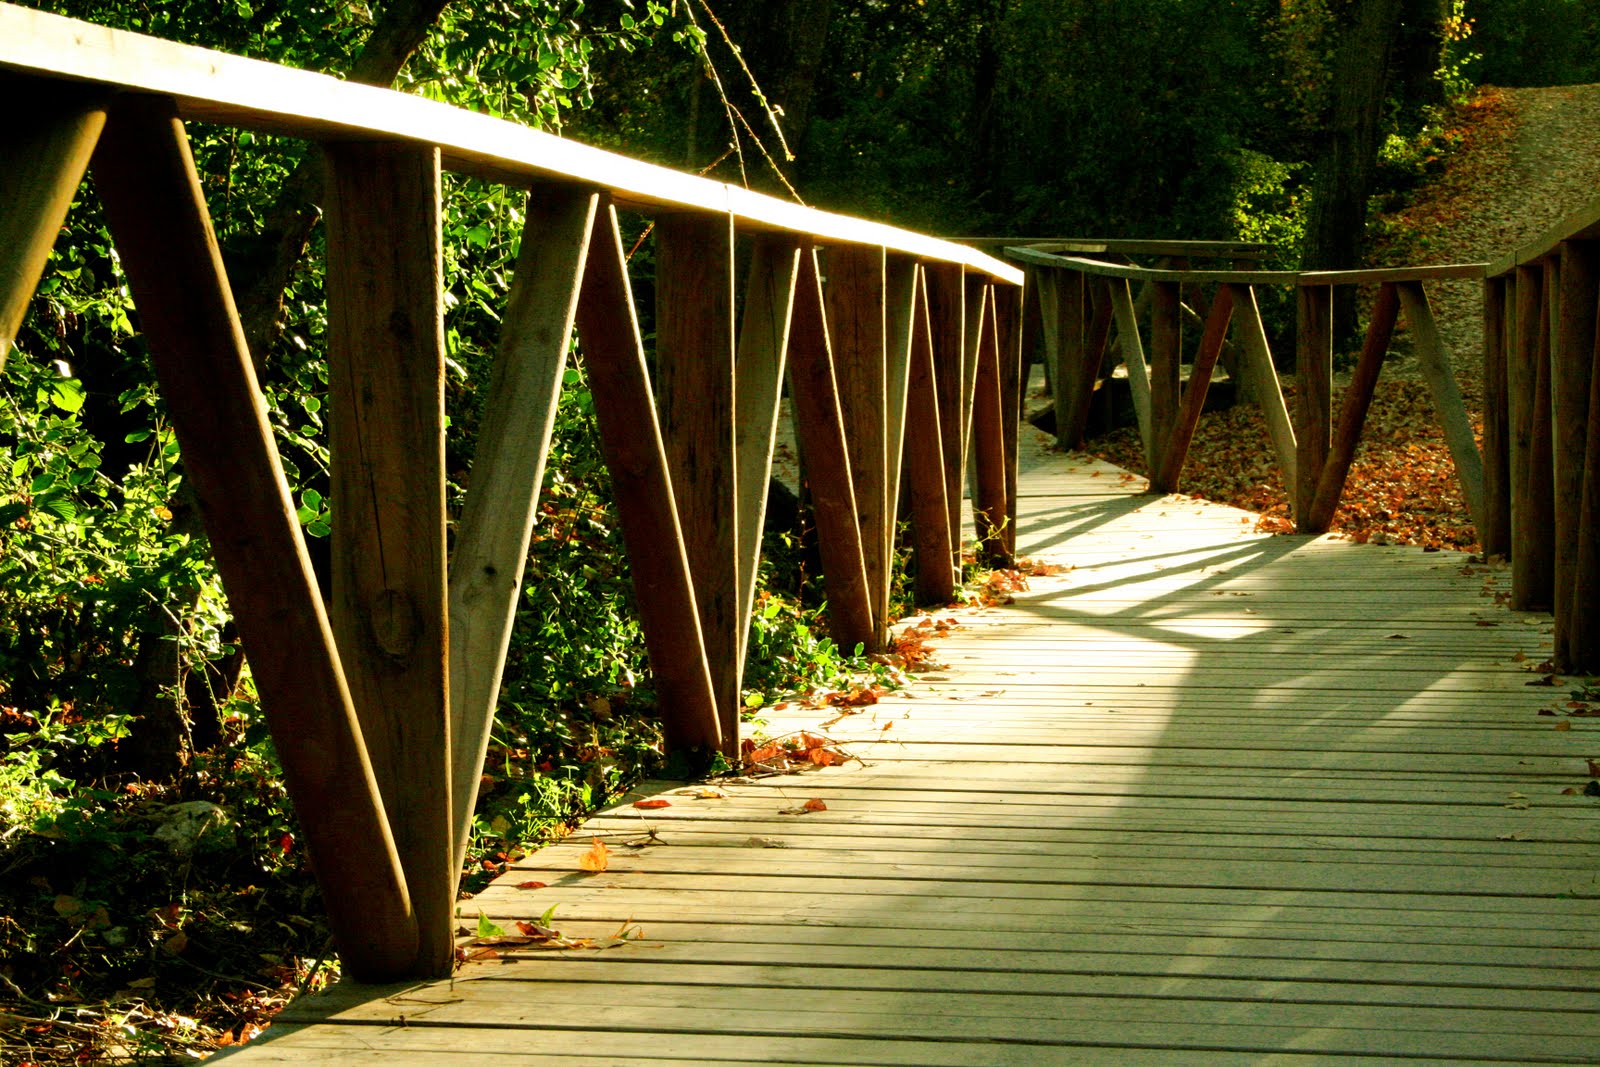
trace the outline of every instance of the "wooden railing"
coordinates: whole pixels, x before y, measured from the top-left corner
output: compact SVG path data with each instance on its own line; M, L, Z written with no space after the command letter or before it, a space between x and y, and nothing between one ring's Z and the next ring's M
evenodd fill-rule
M1493 496L1503 501L1493 536L1496 547L1511 556L1514 608L1552 611L1554 618L1554 664L1564 670L1600 673L1600 337L1595 326L1600 309L1600 204L1598 200L1534 241L1489 266L1485 289L1486 381L1485 446Z
M972 249L879 224L817 212L424 100L0 4L0 71L13 104L0 132L0 356L8 351L85 170L92 171L318 876L347 971L365 980L447 974L452 964L455 896L570 339L580 339L669 744L736 753L740 680L782 384L786 378L812 491L834 638L843 646L882 647L888 622L889 567L902 479L911 498L918 596L934 603L952 596L969 454L976 473L975 509L987 552L1002 559L1013 549L1022 272ZM184 130L190 118L321 142L325 152L334 590L326 608L315 583ZM452 551L445 537L440 171L447 168L532 191L468 497ZM625 205L656 220L656 345L646 362L615 211Z
M1053 382L1058 440L1066 447L1080 446L1114 328L1134 404L1152 493L1176 492L1211 380L1231 333L1235 348L1232 375L1243 379L1262 409L1299 533L1325 533L1338 506L1398 315L1403 309L1474 523L1483 529L1484 500L1482 463L1465 406L1434 320L1424 281L1483 277L1483 265L1474 264L1331 272L1159 269L1060 255L1025 246L1005 248L1005 255L1027 266L1030 276L1024 326L1026 345L1038 335ZM1335 420L1332 399L1334 298L1342 286L1378 286L1361 354ZM1294 286L1297 313L1294 404L1292 412L1277 372L1255 293L1262 285ZM1185 297L1196 303L1209 291L1209 310L1184 383L1181 314ZM1148 303L1149 334L1141 332L1137 303ZM1135 299L1134 282L1144 286L1143 298Z

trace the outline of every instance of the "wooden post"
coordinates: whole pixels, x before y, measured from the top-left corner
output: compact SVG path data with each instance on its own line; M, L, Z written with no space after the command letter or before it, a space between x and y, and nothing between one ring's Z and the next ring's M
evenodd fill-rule
M1000 386L1002 406L1002 443L1005 467L1006 519L1004 533L1004 551L1014 561L1017 551L1018 497L1018 457L1020 422L1026 386L1026 340L1023 325L1023 292L1016 287L997 285L992 289L1000 365ZM1110 307L1109 296L1103 289L1101 296L1109 313Z
M454 869L459 873L465 861L480 778L490 737L563 379L598 196L587 190L552 185L538 187L528 200L525 225L472 466L470 483L449 566L449 648Z
M824 295L835 379L849 454L854 495L874 626L866 649L874 652L886 644L891 506L888 497L888 437L885 288L887 283L885 251L881 248L840 246L827 249Z
M444 355L439 160L437 148L374 142L327 146L326 225L333 581L329 616L418 917L418 975L447 977L453 966L456 883L448 697L444 445Z
M1508 438L1509 426L1507 387L1507 305L1510 298L1508 280L1503 277L1485 279L1483 291L1484 307L1484 359L1483 464L1484 470L1483 527L1478 531L1484 556L1510 556L1510 487Z
M1087 411L1087 401L1083 398L1086 391L1092 389L1092 383L1085 381L1086 362L1087 294L1086 276L1078 271L1060 270L1056 287L1058 342L1053 395L1058 446L1064 449L1074 448L1079 442L1072 437L1076 414L1080 406Z
M684 538L707 661L716 698L723 744L738 736L742 635L738 557L742 521L736 502L735 441L735 318L733 224L731 215L663 215L656 220L656 362L658 407L679 523Z
M823 567L830 633L836 644L846 651L872 644L875 628L853 483L850 454L836 384L817 255L814 251L803 251L796 285L789 348L790 391L800 449L804 454Z
M1543 268L1535 264L1517 267L1514 276L1515 299L1507 377L1510 406L1511 523L1512 605L1516 610L1547 610L1550 605L1553 559L1549 513L1548 414L1548 378L1543 366L1547 358L1548 304L1544 294ZM1544 444L1542 455L1534 444L1541 425ZM1542 407L1537 398L1542 385L1546 399Z
M1153 479L1162 454L1170 441L1176 421L1181 383L1180 363L1181 325L1177 283L1157 282L1152 284L1150 357L1152 452L1146 473Z
M1581 499L1576 502L1578 539L1573 565L1565 667L1570 672L1590 674L1600 673L1600 337L1591 355L1590 390L1585 439L1583 487Z
M1156 454L1155 430L1153 425L1150 369L1147 364L1139 330L1134 300L1127 279L1110 279L1108 284L1119 340L1128 374L1130 390L1142 443L1147 471L1154 467Z
M1286 493L1291 504L1296 498L1298 446L1293 425L1268 344L1253 287L1242 285L1233 285L1235 313L1238 318L1238 335L1243 346L1243 364L1267 425L1269 436L1283 476ZM1314 479L1318 473L1313 472L1307 476Z
M599 217L586 266L576 318L580 347L594 400L602 450L612 479L641 623L659 696L667 744L674 748L733 752L738 740L722 737L715 695L703 645L693 586L629 283L615 210L608 205Z
M923 606L948 604L954 597L956 567L947 502L941 419L934 352L934 331L929 309L928 270L919 271L915 297L906 419L905 464L912 518L912 534L916 555L915 592L917 603Z
M0 371L5 363L51 251L84 174L105 121L105 93L61 81L44 82L7 78L0 80L12 102L28 101L26 106L12 108L12 117L0 132L0 155L6 162L0 172L0 293Z
M973 502L974 524L979 542L979 550L987 561L997 566L1011 566L1011 558L1005 547L1005 528L1007 515L1005 453L999 339L994 310L994 286L985 291L985 311L977 366L975 370L972 448L976 491Z
M1316 484L1316 491L1306 517L1306 532L1321 533L1328 529L1337 510L1398 316L1399 296L1395 285L1386 282L1380 288L1359 359L1342 398L1329 452Z
M971 490L969 463L971 444L973 411L978 360L985 333L989 328L988 316L992 313L986 299L989 282L982 274L963 270L963 317L964 339L961 401L962 405L960 469L957 473L959 484Z
M734 401L738 531L738 596L740 648L737 656L742 669L745 660L776 436L800 249L791 239L759 237L754 241L745 295L736 360Z
M1428 384L1454 463L1472 521L1481 538L1484 527L1483 512L1483 465L1465 407L1424 290L1421 282L1401 282L1398 286L1401 304L1413 334L1420 367Z
M1528 522L1531 550L1527 553L1525 581L1520 595L1514 588L1513 603L1520 610L1551 610L1554 596L1555 553L1554 532L1555 528L1551 429L1551 357L1555 294L1559 273L1559 259L1551 255L1542 262L1540 286L1534 290L1538 301L1535 336L1534 369L1529 405L1531 410L1527 476Z
M880 646L886 648L894 563L897 544L912 334L914 329L918 264L909 256L895 255L887 257L885 300L886 322L886 429L887 437L885 578L881 601L873 606Z
M1058 433L1058 438L1064 447L1076 449L1082 447L1109 337L1113 315L1113 308L1106 279L1086 279L1086 297L1092 295L1092 311L1082 338L1081 363L1071 370L1080 384L1072 393L1064 432Z
M931 321L932 355L938 396L946 505L951 532L950 540L958 560L963 538L962 514L963 472L964 358L967 314L977 315L977 310L966 308L963 267L951 264L930 264L925 268ZM1047 325L1053 320L1046 318L1047 358L1051 331ZM1047 285L1041 298L1048 301L1051 288Z
M148 340L151 357L272 734L347 973L363 981L395 980L414 975L418 952L416 919L320 594L316 585L182 124L170 99L132 96L119 99L94 157L93 175Z
M1552 318L1551 393L1555 563L1554 574L1555 662L1565 670L1575 661L1571 625L1574 614L1585 463L1593 355L1596 342L1596 310L1600 303L1600 242L1569 240L1561 243L1557 314Z
M1210 380L1225 341L1232 314L1233 300L1232 291L1225 285L1217 288L1187 385L1183 392L1181 407L1173 431L1166 443L1150 486L1152 492L1167 493L1176 492L1189 446L1202 413Z
M1331 440L1332 330L1332 287L1325 285L1304 285L1297 288L1297 361L1296 365L1297 413L1296 438L1297 444L1296 469L1299 473L1293 498L1293 509L1298 533L1310 532L1309 519L1319 474L1324 467Z

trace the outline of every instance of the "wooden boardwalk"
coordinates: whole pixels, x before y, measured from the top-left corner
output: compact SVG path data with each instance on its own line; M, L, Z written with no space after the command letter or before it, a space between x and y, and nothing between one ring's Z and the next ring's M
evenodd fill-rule
M1055 455L1022 476L1022 551L1070 567L996 609L941 614L961 622L936 644L943 664L909 689L826 728L860 763L722 786L724 797L699 799L661 785L662 809L619 806L597 816L570 842L538 852L464 908L469 926L480 910L506 928L556 907L553 923L566 936L605 937L631 921L643 940L604 950L507 950L499 961L467 965L452 983L342 988L294 1006L240 1055L246 1064L323 1063L731 1064L1214 1064L1600 1062L1600 801L1583 795L1589 758L1600 758L1600 720L1566 716L1566 689L1529 685L1550 638L1546 618L1514 615L1494 600L1501 576L1455 554L1256 534L1247 514L1182 498L1135 495L1143 483L1086 460ZM610 869L594 875L576 867L594 835L611 843ZM769 733L816 727L828 714L782 712L770 719ZM785 816L813 798L827 810Z

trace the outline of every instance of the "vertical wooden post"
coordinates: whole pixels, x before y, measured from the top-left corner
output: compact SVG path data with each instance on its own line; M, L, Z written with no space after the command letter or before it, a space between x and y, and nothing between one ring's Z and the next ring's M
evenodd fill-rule
M975 372L972 447L976 491L973 503L974 524L983 556L994 565L1009 566L1012 560L1004 544L1007 512L1005 455L999 338L996 322L994 286L987 286L984 294L985 306L977 367Z
M93 175L135 302L208 535L322 890L344 966L357 979L369 981L393 980L414 975L418 952L416 919L322 601L311 568L185 135L171 99L126 96L119 100L93 159Z
M1573 503L1579 512L1576 523L1578 534L1573 570L1566 656L1566 669L1575 673L1600 674L1600 338L1591 354L1590 390L1585 439L1583 484L1581 498Z
M444 472L444 358L439 150L387 142L327 146L326 224L333 579L330 618L418 919L418 974L445 977L453 967L456 870L450 781Z
M950 538L958 563L963 534L961 503L964 489L962 477L964 352L966 332L965 317L978 311L966 309L963 267L951 264L931 264L926 267L927 293L930 312L932 353L938 397L945 498L951 531ZM1048 301L1051 288L1047 285L1041 298ZM1046 327L1047 353L1050 330Z
M1483 438L1484 481L1483 526L1478 532L1485 557L1510 555L1510 486L1508 436L1509 432L1506 331L1508 326L1507 306L1510 296L1507 278L1503 277L1485 279L1483 291L1484 323L1483 381L1484 385Z
M1108 284L1120 345L1127 370L1130 390L1142 443L1147 472L1154 467L1157 447L1153 422L1150 371L1146 361L1140 334L1134 301L1128 281L1124 279L1111 279Z
M1081 443L1072 437L1076 416L1080 405L1086 410L1085 392L1092 389L1092 383L1085 381L1086 362L1087 296L1086 276L1079 271L1063 270L1058 272L1057 293L1059 341L1055 349L1058 359L1055 371L1054 401L1057 444L1067 450Z
M1527 490L1529 500L1528 521L1533 548L1529 554L1525 601L1514 592L1513 603L1523 610L1551 610L1554 598L1555 552L1555 513L1553 484L1551 362L1559 270L1559 257L1549 256L1541 264L1541 286L1535 290L1538 301L1535 337L1534 370L1530 400L1531 414Z
M468 494L457 531L449 569L449 648L454 869L459 872L464 864L481 772L490 737L565 368L598 195L587 190L552 185L536 189L531 196L474 457Z
M1082 336L1081 364L1071 369L1079 384L1072 392L1064 431L1059 427L1058 439L1063 447L1073 449L1082 448L1108 342L1113 316L1113 307L1106 279L1085 277L1085 308L1093 307Z
M1310 532L1310 515L1319 476L1324 467L1331 441L1332 338L1332 287L1327 285L1302 285L1297 288L1297 358L1296 365L1297 411L1296 439L1297 443L1296 469L1298 473L1293 501L1297 532Z
M1177 418L1181 379L1180 366L1180 307L1177 282L1154 282L1152 286L1150 358L1152 446L1146 473L1155 479L1160 458L1169 445ZM1153 482L1150 491L1157 491Z
M1341 401L1338 422L1333 435L1329 453L1316 483L1316 490L1305 520L1306 532L1321 533L1327 530L1336 512L1360 438L1361 433L1398 316L1399 296L1395 284L1387 283L1381 286L1371 317L1362 351Z
M1026 386L1025 339L1023 325L1023 292L1016 287L996 285L993 290L993 304L997 329L1002 409L1002 443L1005 467L1006 518L1004 533L1004 552L1014 560L1017 550L1018 498L1018 456L1020 421ZM1102 287L1101 298L1109 315L1110 307L1109 296Z
M1225 341L1232 314L1233 302L1232 290L1224 285L1217 288L1187 386L1183 391L1181 406L1172 432L1161 454L1160 462L1151 479L1151 490L1160 493L1175 492L1192 438L1202 413L1211 377Z
M738 740L723 737L700 628L698 609L631 292L615 210L608 205L598 219L586 266L576 321L606 463L612 478L639 614L660 700L667 743L674 748L735 752Z
M1561 243L1557 314L1552 318L1551 393L1555 560L1553 609L1555 620L1555 662L1564 668L1575 660L1571 626L1575 605L1581 510L1589 413L1590 381L1596 337L1596 310L1600 303L1600 242L1569 240Z
M849 451L851 472L874 624L873 637L865 643L872 652L886 644L890 534L893 516L888 495L888 413L886 351L886 255L883 248L840 246L827 249L825 299L835 377Z
M105 121L104 93L61 81L39 82L7 78L0 81L12 101L28 100L27 107L16 107L0 133L0 155L6 160L0 174L0 292L0 370L4 365L68 210L80 184Z
M949 603L954 596L956 569L947 502L941 414L934 353L934 330L930 315L928 287L929 270L918 271L914 308L910 374L908 379L905 464L913 526L912 533L916 556L915 593L918 605L926 606Z
M1482 462L1461 394L1431 311L1427 296L1420 282L1402 282L1397 285L1402 306L1413 335L1418 358L1446 438L1473 524L1483 537L1483 471Z
M1518 611L1549 608L1553 558L1549 517L1548 412L1542 410L1537 399L1542 383L1547 403L1548 377L1542 366L1547 357L1548 304L1543 291L1543 270L1538 264L1517 267L1514 276L1515 304L1507 376L1510 405L1512 606ZM1542 463L1535 445L1539 425L1543 427L1544 451Z
M959 484L970 487L968 467L971 445L973 410L979 354L992 312L986 298L989 283L984 276L966 270L963 275L963 317L964 339L961 401L962 405L960 470L958 476Z
M805 458L827 594L830 634L837 645L846 650L873 642L875 629L851 469L851 458L840 406L816 251L803 251L796 285L789 348L790 389L797 436Z
M1294 429L1265 333L1253 287L1242 285L1231 286L1234 294L1235 313L1238 317L1238 334L1243 346L1244 366L1268 427L1269 436L1283 476L1287 496L1291 503L1296 499L1298 448ZM1315 480L1317 471L1306 476Z
M737 563L738 567L739 661L742 670L746 653L780 406L800 248L787 238L758 237L753 244L736 357L734 401L738 531Z
M887 627L891 612L892 582L898 535L912 337L920 266L910 256L894 255L886 259L885 315L886 319L886 448L887 454L885 548L885 579L882 602L874 607L881 642L887 643Z
M737 737L742 645L738 555L742 519L736 505L734 368L735 360L734 235L731 215L663 215L656 220L656 359L658 407L679 523L684 538L707 661L716 697L722 738Z

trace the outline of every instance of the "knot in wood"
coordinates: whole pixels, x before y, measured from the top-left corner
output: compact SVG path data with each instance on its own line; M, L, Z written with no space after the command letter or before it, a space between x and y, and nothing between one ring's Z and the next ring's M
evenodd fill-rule
M409 658L415 650L423 628L421 616L414 598L402 590L385 589L374 597L369 615L369 624L372 640L376 649L392 659L401 660Z

